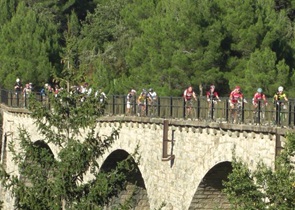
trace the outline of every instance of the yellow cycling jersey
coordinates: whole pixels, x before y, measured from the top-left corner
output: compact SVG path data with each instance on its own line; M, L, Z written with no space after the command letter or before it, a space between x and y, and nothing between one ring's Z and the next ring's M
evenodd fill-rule
M145 95L141 95L138 97L138 101L141 102L145 102L146 96Z
M284 100L286 96L286 94L285 93L279 94L278 93L274 95L274 99L277 100Z

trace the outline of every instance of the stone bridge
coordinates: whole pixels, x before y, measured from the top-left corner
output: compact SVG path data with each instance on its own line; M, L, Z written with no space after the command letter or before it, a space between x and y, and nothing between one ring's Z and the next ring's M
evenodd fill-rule
M121 126L119 136L108 152L100 161L103 169L112 168L116 163L135 151L137 147L140 157L139 172L135 174L137 186L140 190L135 209L159 209L162 205L166 209L182 210L191 209L227 209L229 205L227 200L221 191L222 187L222 182L232 170L233 148L237 156L246 162L253 170L260 159L272 168L277 154L281 147L286 129L275 127L236 125L225 123L212 123L187 120L131 117L115 116L108 116L98 120L96 129L101 134L109 134L113 129ZM16 168L13 164L7 146L10 141L18 141L18 126L26 127L33 141L38 141L44 139L38 133L29 114L26 110L9 108L2 105L2 123L3 121L1 152L1 162L10 173L18 173ZM13 201L9 192L5 192L1 189L1 198L4 202L4 209L12 209ZM55 156L59 150L53 146L48 145ZM112 209L111 205L108 209Z

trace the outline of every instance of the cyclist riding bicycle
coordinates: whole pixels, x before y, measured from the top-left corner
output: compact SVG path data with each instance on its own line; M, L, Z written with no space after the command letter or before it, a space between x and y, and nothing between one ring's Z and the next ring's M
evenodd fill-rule
M230 107L231 111L231 114L233 118L233 121L234 123L237 122L237 113L240 105L243 100L244 103L248 103L247 102L244 98L243 94L242 94L240 86L236 86L234 90L230 93L229 100Z
M263 92L262 88L258 88L256 93L254 95L252 101L252 103L255 109L258 108L259 102L259 101L263 101L264 103L260 105L264 105L267 106L268 102L267 104L267 100L265 94Z
M278 115L276 116L279 116L283 121L285 117L282 113L282 111L287 109L287 107L285 102L288 102L288 99L286 95L283 91L284 91L284 88L281 86L278 87L278 91L274 96L274 103L276 112ZM276 123L281 123L278 121L282 120L277 118L279 117L276 117Z
M219 97L217 92L215 91L215 87L216 86L212 85L210 86L210 90L206 92L206 95L208 103L208 111L209 117L213 118L213 114L214 104L218 103L217 102L217 101L221 101Z
M277 101L282 101L283 100L288 101L288 99L286 95L283 91L284 91L284 89L281 85L279 88L278 86L278 91L274 96L274 100Z
M139 107L137 115L140 116L144 116L145 114L146 107L147 91L144 89L143 89L137 100L138 107Z
M192 105L192 99L193 97L196 102L197 98L197 97L194 91L193 90L192 86L190 86L184 91L183 96L185 102L186 108L186 117L188 117L191 113L193 103Z
M208 103L209 102L214 101L218 101L216 100L220 101L220 99L217 92L215 90L215 86L213 85L211 85L210 88L209 92L208 90L206 94L207 98Z
M133 108L134 103L135 105L136 97L136 91L134 89L130 89L130 90L127 95L126 98L127 103L126 106L126 115L128 115L132 114Z
M268 104L265 94L263 92L262 88L258 88L256 93L255 93L253 97L252 102L254 109L254 119L255 123L260 123L261 121L264 117L264 112L262 112L262 110L265 106L269 105Z
M152 89L154 88L150 88L148 94L147 92L148 103L150 104L148 104L150 108L149 107L150 113L151 116L155 114L156 114L157 104L157 93Z

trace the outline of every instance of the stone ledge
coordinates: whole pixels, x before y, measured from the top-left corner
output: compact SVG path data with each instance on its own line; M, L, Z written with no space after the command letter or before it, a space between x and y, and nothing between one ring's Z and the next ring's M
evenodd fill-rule
M19 113L28 114L32 113L26 108L18 108L6 106L5 104L0 104L0 107L2 111L4 110L8 112L15 113Z
M293 132L295 131L291 128L272 127L259 125L235 124L226 123L208 122L201 121L195 120L171 119L165 119L169 121L169 125L180 127L187 127L206 128L210 128L224 130L228 130L244 132L267 133L275 134L284 135L288 132ZM122 116L103 116L96 121L99 122L110 122L108 123L117 122L132 122L150 124L163 124L164 118L154 118L144 117L130 116L126 116L120 115ZM18 114L22 113L23 114L29 114L31 113L28 109L24 108L15 108L7 106L3 104L0 104L1 111L5 111Z
M288 132L291 132L295 131L291 128L272 127L259 125L261 126L254 125L238 124L223 123L209 122L188 120L178 119L165 119L168 120L169 121L169 125L180 127L185 127L206 128L210 128L223 130L227 130L244 132L267 133L275 134L284 135ZM97 122L131 122L142 123L151 124L149 123L156 124L163 124L164 119L160 118L136 117L138 116L104 116L98 119L97 118Z

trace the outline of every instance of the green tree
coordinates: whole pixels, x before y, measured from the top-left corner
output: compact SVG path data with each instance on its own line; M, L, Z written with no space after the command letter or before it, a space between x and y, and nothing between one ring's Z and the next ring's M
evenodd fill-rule
M255 171L251 172L246 164L239 160L235 159L232 163L233 169L232 173L228 177L228 181L224 182L225 190L223 191L227 194L233 209L243 210L256 209L269 209L273 210L294 209L295 207L295 180L294 165L293 161L295 153L295 133L288 133L284 147L275 162L275 169L265 165L264 163L260 163Z
M13 88L15 80L18 76L25 83L31 82L38 86L49 80L51 72L54 68L54 66L51 62L51 58L59 51L58 41L59 37L57 33L57 28L53 21L48 21L48 17L42 16L27 7L24 3L20 3L17 8L15 15L1 27L1 32L0 37L1 41L0 46L2 50L0 52L0 80L2 85L6 88Z
M87 71L83 72L79 71L79 57L78 46L80 30L80 25L76 14L72 12L72 14L68 16L67 29L68 30L63 32L64 41L66 44L61 51L61 58L62 70L58 69L54 73L54 80L59 82L61 87L66 87L68 92L71 86L80 85L85 82L87 75Z
M152 87L161 95L180 95L186 86L191 83L195 88L201 84L206 85L214 83L217 87L221 95L228 95L230 89L237 85L241 85L246 96L250 97L256 89L251 84L250 78L260 83L268 95L272 95L276 89L275 85L283 85L290 98L294 96L294 70L295 66L294 51L294 0L267 0L263 1L247 0L240 2L233 0L175 1L162 0L142 2L131 0L97 0L85 1L70 0L56 1L16 0L12 1L0 0L0 21L1 25L0 80L2 86L11 88L16 77L21 77L24 82L30 81L39 86L45 82L50 82L52 71L59 75L64 68L65 60L69 61L68 56L71 52L70 67L96 88L101 87L108 93L122 94L132 87L138 89ZM260 70L264 67L263 72L280 79L273 83L271 78L266 78L262 81ZM72 43L71 51L60 50L67 45L70 37ZM264 57L257 68L259 54ZM66 41L64 33L72 33ZM267 61L267 57L274 60Z
M99 166L96 160L103 155L117 137L119 130L115 130L108 136L99 136L95 128L97 119L100 115L102 109L98 99L92 95L73 94L66 91L60 91L57 99L52 93L48 95L50 103L50 109L44 108L44 103L36 101L33 98L30 102L31 115L34 119L39 132L44 136L43 140L33 143L24 127L19 129L19 136L18 143L20 151L15 149L16 143L11 141L9 148L13 155L13 159L19 168L20 177L9 174L2 168L0 175L4 187L12 192L16 199L16 208L21 209L61 209L62 206L65 209L100 209L109 202L110 199L126 186L128 173L134 170L134 163L133 158L129 157L118 164L116 168L110 170L105 172L99 172ZM48 146L49 144L59 148L55 158ZM89 179L84 179L86 174L93 178Z
M288 82L289 69L283 60L277 64L276 63L277 58L275 53L268 48L266 48L262 51L258 50L251 54L250 58L247 63L247 67L245 70L245 78L244 89L247 95L251 97L258 87L261 87L264 91L266 93L270 96L274 95L276 93L278 86L284 86L285 88Z
M110 3L109 1L101 0L93 13L88 13L85 21L83 21L79 45L79 67L80 71L88 73L91 82L97 87L103 87L106 92L117 93L123 93L128 89L122 82L122 78L125 78L128 73L128 67L126 61L126 52L130 47L132 40L136 33L136 28L129 27L125 22L129 22L134 25L128 17L128 20L124 21L123 15L134 15L134 13L128 12L131 6L129 4L130 0L117 0Z
M0 24L1 26L5 23L9 21L13 16L15 14L17 3L19 1L15 0L1 0L0 3L0 15L1 13Z
M223 42L224 55L227 55L225 60L226 78L228 79L230 87L237 85L241 85L247 96L252 95L256 87L249 84L254 81L249 81L250 77L256 81L256 85L263 86L265 90L270 91L266 93L271 95L277 87L273 87L281 81L281 85L290 86L290 79L293 74L292 71L294 59L292 58L293 50L291 45L292 41L288 35L289 26L291 23L284 10L278 11L275 10L273 0L261 1L246 0L241 4L235 1L229 0L217 2L221 11L219 17L222 22L223 34L225 38ZM272 83L272 79L266 76L263 81L260 72L266 72L275 78L280 77L285 79ZM258 60L257 55L259 50L263 55L263 62ZM253 58L257 59L259 66L253 66ZM265 60L267 52L270 61ZM249 66L251 69L251 76L249 73ZM273 67L269 68L270 62Z
M191 37L193 34L191 31L191 23L187 14L191 10L189 2L175 1L172 4L164 0L159 2L156 4L150 4L149 8L151 8L154 13L148 12L146 16L141 16L142 18L138 18L141 33L132 43L131 47L127 54L126 60L130 68L129 71L129 80L132 85L139 88L147 88L151 86L161 95L180 95L182 92L192 81L194 69L192 64L194 47L190 45ZM141 83L138 85L138 80Z

